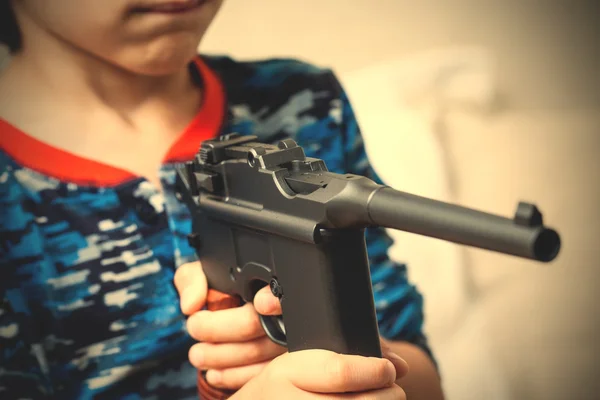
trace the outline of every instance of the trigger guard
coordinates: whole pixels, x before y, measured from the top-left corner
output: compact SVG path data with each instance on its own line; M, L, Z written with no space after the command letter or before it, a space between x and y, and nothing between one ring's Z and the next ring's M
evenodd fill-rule
M285 327L281 316L269 316L259 315L260 322L263 329L270 340L279 345L287 348L287 340L285 332Z

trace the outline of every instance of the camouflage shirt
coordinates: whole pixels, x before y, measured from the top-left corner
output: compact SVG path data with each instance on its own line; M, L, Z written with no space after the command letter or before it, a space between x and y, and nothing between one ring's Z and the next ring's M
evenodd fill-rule
M197 116L168 151L160 171L161 191L143 178L106 164L85 159L39 141L0 119L0 399L197 399L195 370L186 357L193 340L185 332L185 317L180 313L178 296L172 282L175 268L197 258L185 239L190 229L189 214L174 194L174 163L192 158L203 140L232 132L257 135L263 141L271 142L291 137L304 147L307 155L324 159L331 172L361 174L381 182L370 165L350 103L332 71L295 60L283 59L243 62L226 57L200 56L190 68L206 97ZM421 296L407 279L405 266L389 260L387 252L392 243L383 229L367 230L367 241L377 313L382 337L410 341L429 352L422 329L423 315Z

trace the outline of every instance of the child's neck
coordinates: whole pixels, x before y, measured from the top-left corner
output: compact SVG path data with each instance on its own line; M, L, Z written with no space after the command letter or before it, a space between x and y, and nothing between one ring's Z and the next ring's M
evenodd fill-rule
M25 40L22 52L16 55L9 70L18 70L20 76L26 77L31 85L53 91L55 96L74 96L79 104L98 105L111 109L125 121L135 126L137 121L147 121L146 110L150 109L149 114L153 113L163 105L179 104L193 92L198 92L191 82L189 72L186 68L164 75L154 76L128 71L64 41L41 28L31 21L23 20L24 29L28 34L24 36Z
M29 36L37 39L25 43L24 50L12 59L7 69L0 77L0 117L16 125L29 134L52 145L82 156L115 165L143 175L157 184L156 172L162 158L172 142L195 116L201 101L201 91L193 84L188 68L183 68L175 73L158 77L128 72L59 40L46 32L30 32Z

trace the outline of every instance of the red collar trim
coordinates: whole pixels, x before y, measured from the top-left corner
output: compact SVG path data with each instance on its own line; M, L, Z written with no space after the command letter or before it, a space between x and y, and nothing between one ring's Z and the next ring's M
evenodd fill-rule
M163 160L163 163L168 163L179 162L192 159L197 153L202 142L209 139L215 138L219 133L226 115L226 105L225 90L218 76L198 57L194 60L203 81L204 97L203 103L199 112L180 136L172 145Z
M85 158L55 147L34 138L0 118L0 149L11 157L18 163L25 167L60 180L81 185L88 185L104 187L115 186L140 177L129 171L100 162ZM171 163L192 159L197 152L202 141L218 136L225 114L226 99L224 89L217 75L203 62L201 58L197 57L194 62L203 81L204 99L202 106L196 116L178 138L171 146L163 159L163 163Z

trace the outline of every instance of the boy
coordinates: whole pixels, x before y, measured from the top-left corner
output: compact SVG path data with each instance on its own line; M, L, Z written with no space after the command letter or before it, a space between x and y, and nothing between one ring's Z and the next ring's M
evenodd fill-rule
M257 323L257 312L280 313L277 302L264 290L257 295L255 304L218 312L204 311L206 282L200 266L185 239L190 228L188 212L174 194L174 164L194 156L202 140L228 133L255 134L266 142L292 136L310 155L323 158L331 170L365 175L378 179L370 166L347 98L331 71L293 60L236 61L226 57L197 56L195 49L221 5L221 0L52 0L2 0L0 39L12 48L12 60L0 77L0 200L1 226L0 398L118 399L197 399L196 369L207 370L206 379L214 388L237 390L234 399L282 399L340 398L344 392L375 399L438 399L442 397L438 378L422 330L422 298L407 281L404 266L393 264L386 255L391 242L382 229L370 230L367 237L380 329L388 347L384 360L339 355L317 350L288 354L267 339Z

